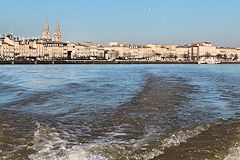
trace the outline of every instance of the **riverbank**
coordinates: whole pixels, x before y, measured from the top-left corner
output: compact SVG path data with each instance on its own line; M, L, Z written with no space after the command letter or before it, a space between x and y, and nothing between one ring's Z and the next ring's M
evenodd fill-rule
M74 60L58 60L50 61L52 60L40 61L27 61L21 60L23 61L0 61L0 65L4 65L17 64L21 65L21 64L25 65L30 64L198 64L198 62L192 61L92 61ZM240 62L223 62L220 64L240 64Z
M189 61L183 61L185 62L177 61L100 61L96 61L72 60L56 60L52 61L46 60L48 61L0 61L0 64L197 64L197 62Z

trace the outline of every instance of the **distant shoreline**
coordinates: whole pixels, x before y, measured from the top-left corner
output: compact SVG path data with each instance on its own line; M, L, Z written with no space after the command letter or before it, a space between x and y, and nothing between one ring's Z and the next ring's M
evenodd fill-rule
M198 64L198 62L192 61L92 61L74 60L56 60L52 61L48 60L46 61L0 61L0 65L34 65L32 64L38 65L42 65L47 64L45 65L60 64ZM219 64L240 64L240 62L223 62Z

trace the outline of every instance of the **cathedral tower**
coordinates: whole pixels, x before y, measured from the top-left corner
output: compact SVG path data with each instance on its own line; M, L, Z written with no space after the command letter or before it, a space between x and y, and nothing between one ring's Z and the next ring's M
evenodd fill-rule
M48 19L46 18L44 29L43 33L42 34L42 39L48 40L51 39L50 31L49 28Z
M56 23L56 27L54 35L54 42L60 42L61 40L61 34L59 24L58 19L57 17Z

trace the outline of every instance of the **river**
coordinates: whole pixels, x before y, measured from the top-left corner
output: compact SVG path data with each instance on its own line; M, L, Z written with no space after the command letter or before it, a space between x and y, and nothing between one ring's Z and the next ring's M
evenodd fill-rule
M35 160L49 159L54 160L150 160L189 160L193 159L200 160L240 160L240 65L5 65L1 65L0 73L0 160L22 160L26 159Z

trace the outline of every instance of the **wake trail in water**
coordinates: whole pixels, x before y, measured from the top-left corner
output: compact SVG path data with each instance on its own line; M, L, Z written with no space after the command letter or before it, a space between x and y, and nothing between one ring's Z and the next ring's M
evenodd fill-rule
M87 107L81 108L81 105L74 109L75 113L68 117L60 117L66 114L58 114L52 117L39 114L23 113L19 113L5 109L0 111L1 128L0 129L0 158L7 159L21 158L38 160L45 159L68 160L80 160L127 159L137 159L141 160L160 159L190 159L195 158L224 159L225 156L227 160L234 154L226 155L233 152L234 143L238 142L239 126L239 121L227 120L223 121L215 118L215 112L200 110L192 104L192 94L197 95L199 87L191 85L182 77L158 77L153 74L148 74L146 82L141 91L134 96L131 100L117 107L109 107L87 110ZM53 97L61 93L49 92L41 92L7 104L4 108L8 108L7 105L16 107L40 105L51 102ZM76 83L72 83L67 85L68 90L62 93L67 93L76 94L79 88L86 91L92 91L87 87ZM70 97L70 102L75 97ZM19 134L8 134L10 132ZM210 146L204 149L204 146ZM218 147L220 143L222 147Z

